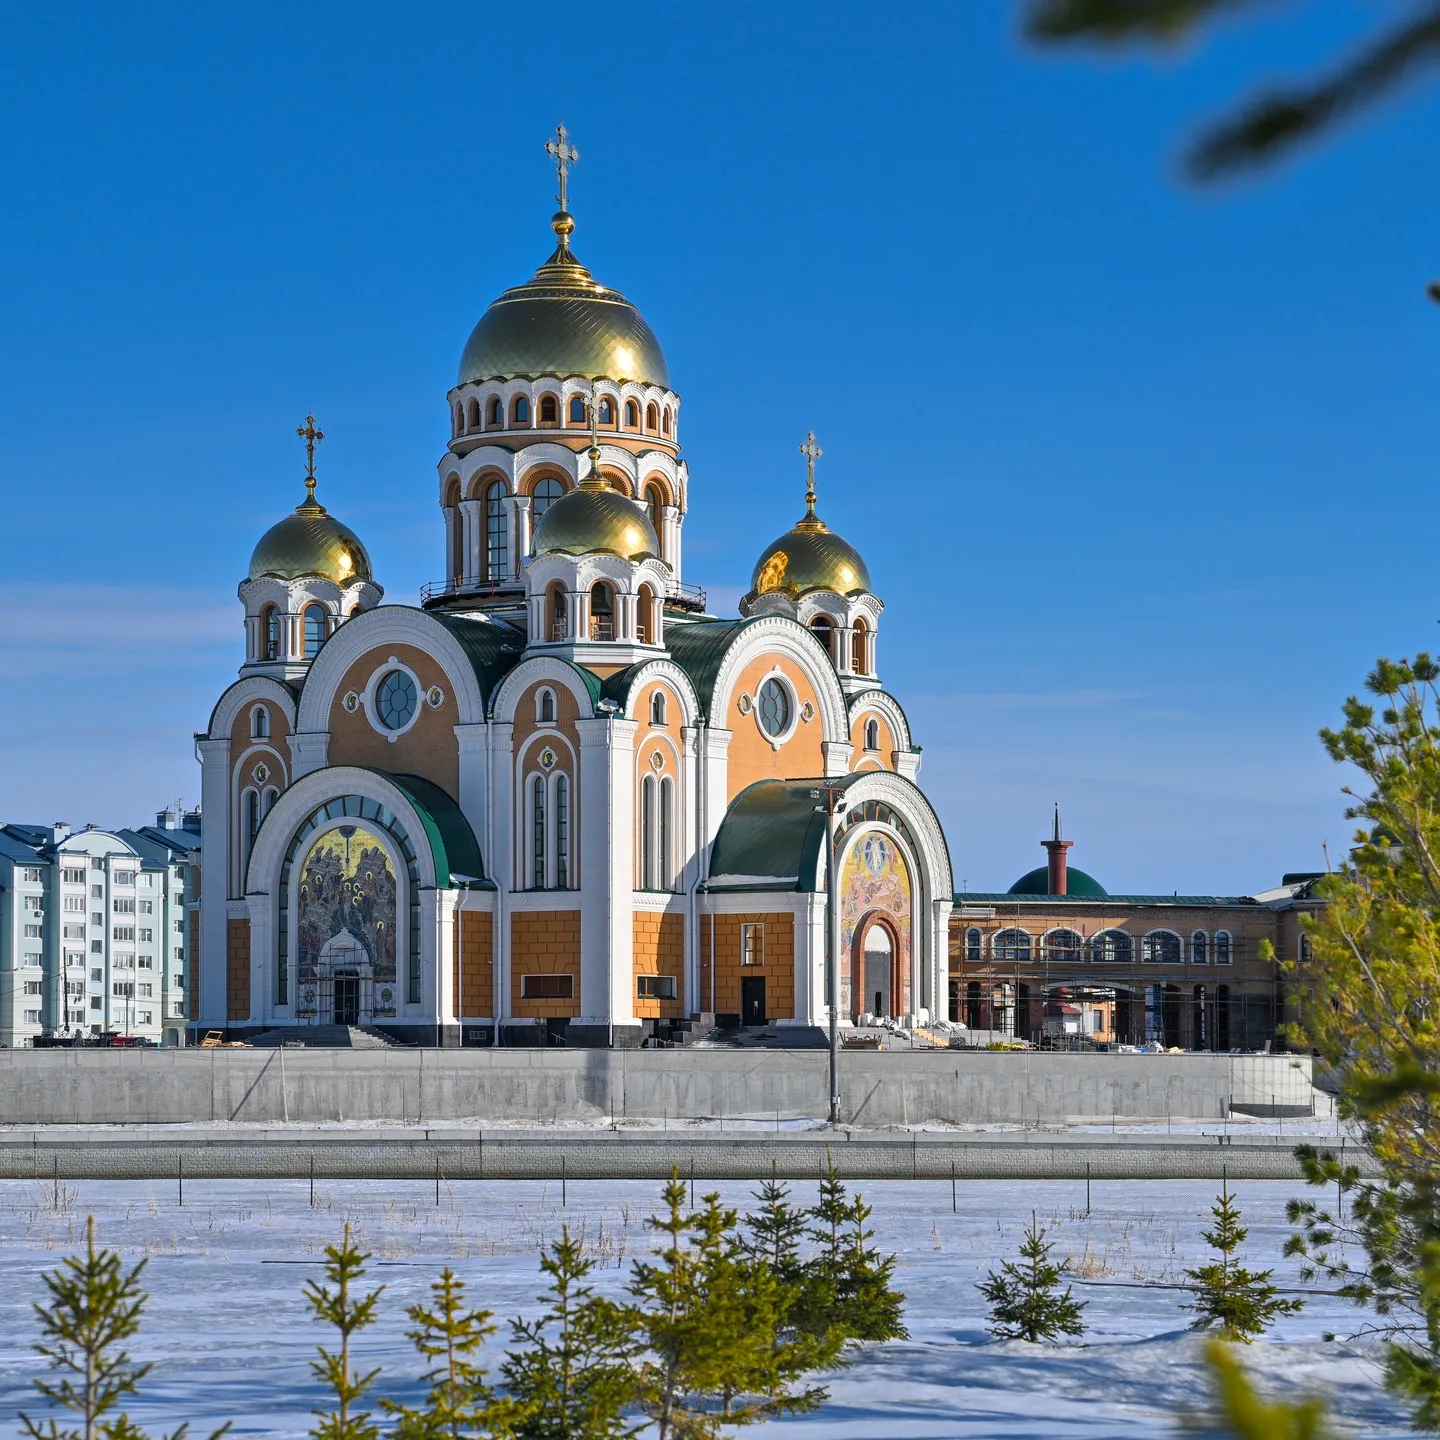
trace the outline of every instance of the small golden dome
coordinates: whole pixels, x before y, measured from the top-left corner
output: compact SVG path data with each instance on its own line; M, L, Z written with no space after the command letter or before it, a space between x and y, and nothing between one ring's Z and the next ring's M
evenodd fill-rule
M307 480L307 498L300 506L264 534L252 553L248 579L271 577L289 580L318 575L343 587L373 578L368 552L354 532L333 517L314 497L314 480Z
M823 591L844 595L870 590L871 584L867 567L856 549L817 518L811 507L804 518L765 550L754 570L749 601L769 593L785 594L794 600L810 592Z
M562 209L551 221L559 243L555 251L530 281L505 291L486 310L466 343L459 367L458 384L498 378L581 375L590 379L632 380L669 388L668 368L659 342L637 309L620 293L597 284L590 271L576 260L569 248L574 218Z
M659 555L659 541L651 521L640 507L604 483L588 480L550 505L534 532L534 555L609 553L634 562Z

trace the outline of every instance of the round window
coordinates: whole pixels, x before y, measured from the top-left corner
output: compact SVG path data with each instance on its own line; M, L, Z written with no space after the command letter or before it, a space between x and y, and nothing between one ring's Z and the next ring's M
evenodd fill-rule
M414 717L418 708L419 698L415 682L405 671L393 670L383 676L375 690L377 716L380 722L387 730L398 731L404 729Z
M758 710L761 727L769 736L778 737L789 728L791 713L791 700L788 690L779 680L772 677L766 680L760 689L758 699Z

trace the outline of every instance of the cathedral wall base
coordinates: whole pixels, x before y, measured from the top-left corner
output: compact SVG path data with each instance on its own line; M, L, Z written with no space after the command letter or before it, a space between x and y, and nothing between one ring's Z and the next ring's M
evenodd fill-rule
M609 1024L604 1022L584 1021L572 1021L567 1028L565 1044L571 1048L601 1049L605 1048L626 1049L639 1049L652 1028L648 1025L636 1022Z

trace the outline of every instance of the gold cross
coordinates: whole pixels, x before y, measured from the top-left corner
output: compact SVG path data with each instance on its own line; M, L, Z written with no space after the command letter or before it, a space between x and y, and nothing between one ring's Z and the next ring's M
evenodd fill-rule
M314 468L314 458L316 446L325 438L324 433L316 428L314 414L307 414L305 425L297 428L296 435L305 440L307 455L307 471L306 486L309 498L313 499L316 484Z
M815 462L824 453L817 443L813 430L808 432L806 442L799 447L801 453L807 457L807 487L806 500L808 517L814 517L816 495L814 482Z
M588 452L592 467L586 478L587 482L599 482L601 478L599 467L600 450L598 444L598 383L592 379L590 394L591 445Z
M558 205L561 212L567 212L567 179L570 168L580 159L579 150L569 143L568 131L562 122L556 129L556 138L548 141L545 147L556 163L559 184Z

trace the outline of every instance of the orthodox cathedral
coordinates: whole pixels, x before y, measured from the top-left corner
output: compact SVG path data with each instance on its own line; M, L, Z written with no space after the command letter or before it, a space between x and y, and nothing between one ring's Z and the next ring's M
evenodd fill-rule
M192 1024L241 1036L305 1026L366 1025L419 1045L547 1044L624 1047L681 1034L698 1020L804 1028L829 1025L829 954L836 955L840 1024L871 1013L919 1022L946 1016L952 876L941 824L915 781L921 758L901 707L880 682L879 600L862 557L816 512L814 435L801 447L810 473L802 517L759 553L738 619L715 618L682 570L691 476L681 448L681 406L660 343L634 304L593 277L574 252L565 178L576 155L562 129L549 146L561 181L553 251L529 280L499 294L462 349L436 491L444 523L444 579L424 588L419 606L386 604L364 543L317 498L314 418L301 431L309 458L305 500L259 538L243 583L245 659L201 737L203 836L198 965L189 988ZM837 879L834 931L826 923L832 845Z

